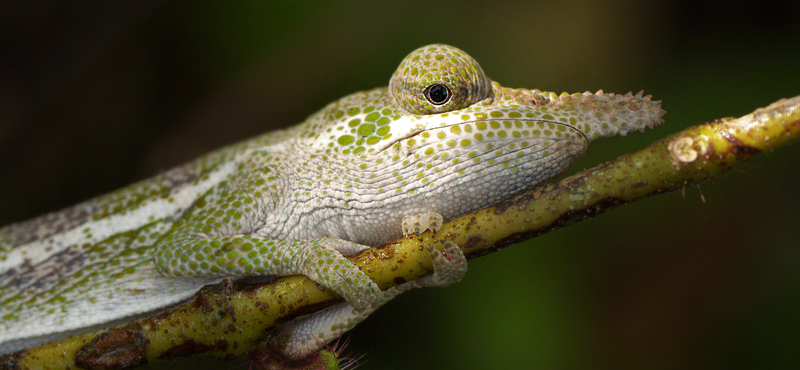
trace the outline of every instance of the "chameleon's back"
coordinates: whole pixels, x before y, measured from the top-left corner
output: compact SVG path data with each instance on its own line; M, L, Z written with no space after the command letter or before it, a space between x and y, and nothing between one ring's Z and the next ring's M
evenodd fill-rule
M100 324L107 326L118 320L152 311L188 298L202 286L220 280L216 278L191 278L165 277L158 274L153 263L154 245L171 227L175 219L188 209L197 198L232 172L231 159L251 147L271 144L276 138L261 137L216 151L197 160L154 177L60 211L0 228L0 354L14 351L68 336Z

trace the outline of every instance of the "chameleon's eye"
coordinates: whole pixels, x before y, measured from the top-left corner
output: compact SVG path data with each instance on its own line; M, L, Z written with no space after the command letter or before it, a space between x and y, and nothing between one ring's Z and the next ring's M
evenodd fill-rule
M478 63L471 57L463 51L448 45L434 44L417 49L408 55L401 63L391 78L389 85L389 90L395 103L411 114L425 115L449 112L466 108L493 95L492 83L485 75Z
M424 90L424 94L427 100L435 105L441 105L445 103L449 100L452 95L451 90L444 85L440 84L434 84L429 86Z

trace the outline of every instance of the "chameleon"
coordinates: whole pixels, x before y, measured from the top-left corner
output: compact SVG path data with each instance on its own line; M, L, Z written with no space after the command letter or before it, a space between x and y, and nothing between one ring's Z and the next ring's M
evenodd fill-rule
M269 277L301 274L344 297L344 303L285 324L288 337L284 352L298 358L319 349L397 295L411 288L448 285L460 280L467 270L467 260L456 244L447 242L442 248L428 247L434 273L383 291L347 258L406 234L436 230L442 222L481 209L530 188L564 171L586 151L589 142L663 124L661 102L639 93L555 93L532 89L504 87L488 78L476 60L459 48L435 43L414 50L402 60L386 86L355 93L327 105L295 127L268 133L218 150L149 179L53 213L0 228L0 354L6 354L80 333L123 323L186 300L204 286L226 278Z

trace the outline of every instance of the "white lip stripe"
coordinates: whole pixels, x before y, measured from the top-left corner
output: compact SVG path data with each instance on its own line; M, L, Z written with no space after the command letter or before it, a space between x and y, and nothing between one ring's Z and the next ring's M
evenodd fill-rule
M7 254L7 258L0 262L0 273L4 273L10 269L20 266L27 260L30 264L35 265L77 243L94 243L119 233L139 228L152 221L172 215L187 207L201 195L230 175L238 165L238 161L234 159L226 162L210 174L206 180L201 181L196 185L186 186L171 196L172 202L167 199L160 199L151 202L124 215L116 214L100 220L87 222L67 231L14 248ZM85 228L90 228L91 238L86 238Z

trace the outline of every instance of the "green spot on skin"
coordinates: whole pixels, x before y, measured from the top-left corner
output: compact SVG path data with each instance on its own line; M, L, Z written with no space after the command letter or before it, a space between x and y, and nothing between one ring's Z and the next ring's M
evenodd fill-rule
M362 124L358 129L358 135L363 136L367 136L371 135L375 132L376 126L373 124Z
M339 144L344 146L352 144L355 140L355 137L354 137L350 135L343 135L338 138L337 141Z
M386 126L378 129L377 128L376 135L377 135L382 137L389 133L390 129L390 127Z

